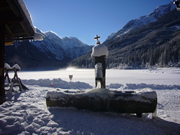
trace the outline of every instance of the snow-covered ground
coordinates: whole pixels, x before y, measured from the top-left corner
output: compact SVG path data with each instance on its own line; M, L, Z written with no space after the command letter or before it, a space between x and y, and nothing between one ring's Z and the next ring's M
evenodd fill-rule
M95 74L93 69L76 69L70 68L62 70L54 71L23 72L19 72L18 75L22 80L22 81L30 90L19 93L16 89L14 93L7 92L7 101L0 106L0 134L4 135L19 134L67 134L104 135L121 134L132 135L130 134L155 135L180 135L180 68L170 68L146 70L125 70L111 69L106 71L106 85L111 90L127 90L149 88L156 91L158 96L157 114L157 118L151 120L151 114L143 114L143 118L139 118L124 114L117 114L108 112L94 112L81 110L77 110L73 108L61 108L57 107L49 108L46 107L46 93L49 91L59 90L58 91L70 90L74 91L79 90L85 90L93 88L95 84L94 78ZM69 80L69 75L73 75L72 81ZM14 73L10 73L10 77L12 77Z

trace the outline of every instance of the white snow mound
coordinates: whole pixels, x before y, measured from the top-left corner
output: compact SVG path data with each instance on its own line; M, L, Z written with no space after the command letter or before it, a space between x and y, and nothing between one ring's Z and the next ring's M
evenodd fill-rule
M97 45L92 48L92 52L91 57L97 57L104 56L104 54L107 58L109 52L106 46L102 44L98 45Z

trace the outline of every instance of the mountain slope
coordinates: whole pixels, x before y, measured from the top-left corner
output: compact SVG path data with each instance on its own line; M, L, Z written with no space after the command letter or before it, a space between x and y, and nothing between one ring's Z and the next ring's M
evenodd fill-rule
M114 67L125 68L124 65L128 68L133 68L148 67L156 65L159 66L178 66L178 64L180 60L180 51L179 53L180 47L179 41L180 33L180 17L175 10L166 15L162 18L155 22L149 24L131 32L125 35L118 40L111 41L111 43L105 43L110 51L109 58L109 68Z
M138 19L131 20L120 30L115 34L111 35L106 39L109 40L110 40L119 38L124 35L137 29L148 24L156 21L160 18L164 16L166 14L175 9L175 4L174 6L173 2L170 2L170 3L166 5L158 6L154 11L147 15L139 17Z
M67 37L63 38L59 37L56 33L50 31L42 33L39 29L35 28L37 32L43 34L45 38L44 39L43 41L34 41L28 42L30 41L18 42L14 42L14 46L6 46L6 54L5 61L11 65L15 64L16 63L20 65L24 70L29 69L33 69L31 70L38 69L55 69L66 66L69 61L86 53L91 50L92 46L90 46L81 42L81 41L74 37Z
M118 33L109 40L104 42L103 44L104 44L108 47L109 51L109 55L107 59L107 63L106 63L108 68L141 68L155 66L180 66L180 17L179 13L175 10L173 10L157 20L157 21L148 24L127 33L118 37ZM72 61L72 65L80 66L81 62L85 67L94 67L93 59L90 57L90 53L87 54L82 56ZM79 63L79 65L77 64L75 63Z

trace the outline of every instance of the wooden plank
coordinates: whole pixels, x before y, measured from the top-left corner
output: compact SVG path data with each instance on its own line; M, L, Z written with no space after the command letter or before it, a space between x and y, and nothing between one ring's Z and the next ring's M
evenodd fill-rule
M6 32L7 32L12 36L10 37L14 37L14 36L8 25L6 25Z
M5 96L4 81L4 62L5 48L4 41L5 43L4 39L5 35L5 24L1 23L0 24L0 49L1 47L0 52L0 104L2 104L5 100Z

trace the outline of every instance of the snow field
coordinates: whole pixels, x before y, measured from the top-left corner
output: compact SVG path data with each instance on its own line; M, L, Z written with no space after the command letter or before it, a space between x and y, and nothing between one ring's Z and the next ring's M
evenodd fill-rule
M94 112L81 110L77 110L72 108L61 108L57 107L49 108L46 107L46 101L45 97L47 92L56 90L61 91L70 90L68 91L86 90L91 89L94 85L94 70L88 70L73 69L69 70L44 72L19 72L18 75L22 79L24 84L30 89L21 93L17 91L14 93L7 93L7 101L0 106L0 134L4 135L17 134L59 134L77 134L98 135L125 134L129 135L133 134L160 135L167 135L171 134L176 135L180 134L180 92L179 85L180 75L179 77L180 69L167 69L145 70L107 70L107 85L110 90L128 90L146 88L150 88L156 91L158 96L157 114L157 118L151 120L151 114L144 114L142 118L138 118L124 114L106 113ZM70 74L74 74L72 81L70 83L68 76ZM49 86L52 82L53 80L54 87Z

